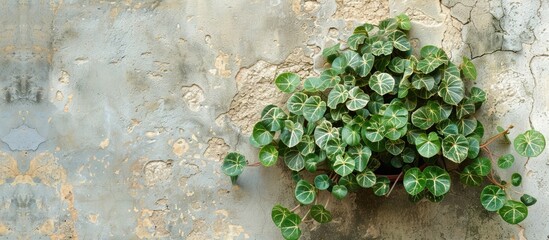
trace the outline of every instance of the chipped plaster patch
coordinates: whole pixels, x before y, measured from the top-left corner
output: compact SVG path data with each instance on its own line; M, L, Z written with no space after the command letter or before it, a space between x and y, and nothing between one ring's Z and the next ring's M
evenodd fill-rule
M389 0L383 0L379 1L377 0L336 0L337 9L334 15L334 18L349 20L351 19L363 22L376 23L381 20L385 19L389 14Z
M194 84L193 85L186 87L184 87L181 89L183 93L183 99L191 111L197 112L200 108L202 103L205 99L204 94L204 92L198 85Z
M101 149L104 149L108 147L110 142L109 138L107 138L102 141L101 142L99 146Z
M166 181L171 178L172 172L173 160L169 160L165 161L161 160L154 160L146 163L144 167L144 172L145 184L148 186L152 186L158 183Z
M166 227L166 223L165 218L169 210L158 210L142 209L139 217L137 220L137 225L135 229L135 233L139 239L147 238L155 238L170 237L170 232Z
M70 82L70 75L65 71L61 71L61 75L58 80L60 83L67 84Z
M204 156L211 159L215 159L217 161L221 161L224 156L228 152L230 148L222 138L214 137L209 140L208 141L208 146L204 152Z
M229 55L220 51L218 56L217 56L215 60L216 74L224 78L227 78L231 76L231 71L228 65L229 63Z
M313 60L309 57L305 56L302 48L296 48L286 59L284 62L278 65L269 63L261 60L250 67L240 69L236 76L236 80L238 92L231 103L228 115L229 119L240 128L245 133L250 133L253 126L259 119L259 114L264 107L269 104L273 104L283 106L283 100L288 97L280 92L273 84L275 77L279 74L285 72L295 72L303 78L310 76L313 70Z
M189 145L185 139L181 138L180 137L172 146L172 151L176 156L180 157L189 150Z
M502 116L514 109L516 109L523 105L529 98L527 94L529 90L525 89L525 85L528 81L525 75L511 70L507 70L494 76L494 79L513 79L513 81L506 81L496 80L497 84L492 84L487 90L487 95L492 97L487 99L487 103L485 105L489 106L487 112L496 116Z

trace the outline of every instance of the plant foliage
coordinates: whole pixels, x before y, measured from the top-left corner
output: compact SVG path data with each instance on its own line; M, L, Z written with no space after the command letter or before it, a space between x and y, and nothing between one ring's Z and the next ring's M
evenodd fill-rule
M506 221L513 224L520 223L527 215L527 207L535 203L536 199L525 193L518 202L509 196L508 187L521 185L522 177L518 172L512 176L511 185L495 181L493 165L503 169L511 167L516 160L512 154L503 155L496 160L491 153L486 157L481 153L487 150L492 138L482 144L485 127L474 117L477 111L487 99L486 93L478 87L466 88L467 82L476 80L477 72L473 61L463 56L460 64L453 63L445 52L437 46L427 45L419 49L419 55L413 55L408 33L412 25L406 14L381 21L377 26L366 24L357 27L345 45L339 44L323 49L322 54L330 65L318 75L302 79L298 74L287 72L277 76L274 83L279 90L290 95L284 109L270 104L263 110L261 120L255 124L250 140L253 145L259 147L259 163L267 167L275 165L280 157L296 181L295 198L299 204L310 208L310 217L320 223L330 222L332 218L328 205L319 205L317 201L326 201L333 197L339 200L360 188L370 189L377 197L390 194L392 183L382 170L389 169L401 174L404 187L413 202L425 199L439 203L450 190L452 180L444 162L456 164L461 170L459 174L460 183L470 186L482 186L487 178L492 184L484 186L479 199L486 210L498 213ZM298 214L277 204L272 211L272 218L285 239L297 239L302 235L299 225L302 220ZM513 144L519 156L532 157L539 156L545 147L544 135L534 130L529 130L515 137ZM241 174L246 162L243 156L237 153L228 153L221 170L226 174L235 177ZM495 137L507 137L509 131L501 128ZM331 194L321 194L324 190Z

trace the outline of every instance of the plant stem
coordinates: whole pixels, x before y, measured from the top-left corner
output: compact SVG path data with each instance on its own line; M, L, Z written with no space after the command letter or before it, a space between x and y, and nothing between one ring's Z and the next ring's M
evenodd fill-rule
M309 209L306 213L302 218L303 221L308 215L311 209L309 207Z
M484 143L479 147L483 148L487 146L500 137L504 136L505 135L509 134L510 130L511 129L515 126L511 125L506 129L506 130L499 133L495 135L490 138Z
M403 173L403 171L398 175L397 179L396 179L388 193L387 192L386 197L389 197L390 194L396 185L398 181Z
M252 167L256 167L260 166L261 163L259 162L253 162L255 163L251 163L247 164L247 166Z
M324 208L328 208L327 207L330 201L330 198L328 198L326 204L325 203Z
M296 206L292 209L289 211L293 212L298 209L301 205L298 205Z

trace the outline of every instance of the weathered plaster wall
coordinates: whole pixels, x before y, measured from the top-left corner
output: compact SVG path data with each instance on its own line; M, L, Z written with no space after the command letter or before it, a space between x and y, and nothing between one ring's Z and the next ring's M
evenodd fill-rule
M353 0L231 0L171 1L167 0L75 1L7 0L0 9L1 92L0 163L0 239L129 239L166 237L172 239L279 239L279 232L270 221L270 208L274 203L294 204L289 175L279 167L247 169L235 187L220 171L221 160L227 151L240 150L253 162L257 152L246 142L251 126L265 104L281 102L287 97L276 92L271 82L279 72L294 71L303 76L315 75L323 63L319 53L324 46L346 39L356 24L406 12L413 20L414 45L441 44L458 63L461 55L470 56L477 65L479 77L475 83L487 90L489 96L481 115L488 133L494 133L496 125L515 125L512 136L532 127L549 136L548 98L549 44L549 5L548 1L462 0L357 1ZM484 211L478 202L479 189L464 188L456 184L442 204L425 202L413 206L399 188L388 198L375 198L367 191L352 195L348 201L332 203L335 219L323 229L311 222L304 223L304 239L409 239L546 239L549 235L549 183L548 152L525 165L518 164L513 171L524 173L524 190L538 197L538 203L530 209L530 217L519 226L505 225L497 215Z

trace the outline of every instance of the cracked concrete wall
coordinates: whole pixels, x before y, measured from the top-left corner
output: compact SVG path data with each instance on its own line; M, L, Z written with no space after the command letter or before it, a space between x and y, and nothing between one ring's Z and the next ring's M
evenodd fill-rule
M0 239L139 239L150 238L187 239L280 239L279 232L270 221L270 208L277 203L294 205L289 173L281 167L247 169L235 187L219 170L225 152L236 150L243 152L253 163L258 152L247 143L251 125L265 104L283 102L287 96L278 93L271 83L277 73L293 70L303 77L317 74L324 63L319 53L323 47L346 39L356 25L364 21L375 21L406 11L413 21L412 39L415 46L440 44L458 63L461 55L472 57L480 76L474 84L487 90L488 101L479 115L488 133L494 133L496 125L515 125L512 136L532 127L549 136L548 106L549 36L549 5L546 1L478 0L441 0L374 1L336 0L253 0L177 1L173 0L79 1L8 0L0 10L1 87L2 91L0 139ZM530 208L530 217L519 226L506 225L496 214L485 212L478 201L479 189L465 188L455 184L443 203L410 204L400 186L389 198L375 198L367 191L352 194L348 200L332 204L335 220L324 228L312 222L304 222L304 239L400 239L404 238L433 239L545 239L549 234L548 218L549 198L549 156L547 152L525 165L518 164L513 171L525 174L523 189L538 197L538 203ZM498 149L504 153L509 148L501 144Z

